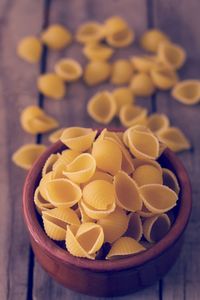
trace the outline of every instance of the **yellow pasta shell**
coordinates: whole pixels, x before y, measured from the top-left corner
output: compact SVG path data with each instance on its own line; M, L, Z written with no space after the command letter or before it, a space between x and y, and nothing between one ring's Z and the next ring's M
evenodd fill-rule
M83 77L86 84L90 86L93 86L101 83L105 81L109 78L111 71L111 66L108 62L99 60L97 61L92 61L87 64L85 68L84 75Z
M121 108L125 105L130 105L134 103L134 97L132 91L127 87L120 87L122 88L118 88L113 91L112 94L115 100L116 106L116 114L118 115L120 111Z
M165 67L158 67L151 70L150 73L153 83L158 89L165 90L171 89L178 81L178 77L175 71L172 70Z
M185 150L190 149L191 145L189 141L181 130L175 127L171 127L164 129L160 132L158 134L160 141L167 145L172 151L177 152Z
M168 117L165 114L155 113L153 114L152 114L148 117L146 125L152 132L157 134L158 133L162 130L168 128L170 124Z
M104 37L104 30L103 26L100 23L92 21L91 22L87 22L82 24L78 29L76 35L76 40L81 43L86 43L97 42L103 39Z
M167 214L161 214L163 215L154 216L146 219L143 224L143 230L145 239L151 243L157 242L163 238L166 235L170 228L171 224L169 217L168 218Z
M134 69L135 69L139 72L143 72L148 73L154 68L158 65L158 62L155 56L150 56L145 55L141 56L132 56L130 60L133 65Z
M71 34L67 28L59 24L52 24L54 25L50 25L46 30L42 32L41 37L42 42L47 46L50 48L54 50L58 50L62 49L70 44L72 40L72 38Z
M37 83L38 90L44 95L54 100L59 100L63 98L66 92L66 88L64 83L62 79L56 74L52 73L47 73L42 75L41 74L38 78Z
M83 52L86 57L90 60L92 60L97 61L95 60L105 61L107 60L113 55L114 51L113 49L107 46L105 46L101 44L86 44L84 48L83 47Z
M83 71L81 65L75 60L71 58L66 58L59 60L55 65L55 73L62 79L67 82L72 82L78 80L82 75Z
M111 35L121 31L128 28L128 24L127 23L124 19L119 16L113 16L105 20L105 34L107 35Z
M123 209L117 207L114 212L113 212L107 216L97 221L97 225L98 224L103 228L104 236L104 242L107 242L112 243L122 236L126 231L128 227L128 221L129 221L128 217Z
M42 197L47 201L48 201L47 195L46 193L46 189L45 187L47 182L52 180L53 178L53 172L51 172L53 171L49 172L42 177L39 184L39 190Z
M58 153L56 154L51 154L46 161L42 169L42 176L43 176L48 173L52 171L53 170L53 166L60 156Z
M139 188L139 192L146 207L150 212L157 213L163 213L169 210L175 206L178 199L178 197L176 193L172 190L166 186L158 184L149 184L143 186Z
M92 177L85 183L81 186L84 186L89 183L95 180L103 180L107 181L111 183L113 182L113 177L109 174L105 172L98 170L96 170Z
M71 180L76 183L82 183L86 182L94 175L96 168L96 162L92 155L88 153L85 153L81 154L77 157L69 164L66 167L65 171L63 171L63 174L69 178Z
M121 237L113 244L106 258L107 259L117 259L135 254L145 250L145 249L142 245L132 238L128 237Z
M33 36L27 36L20 41L17 47L17 53L20 58L30 63L35 63L39 61L41 57L42 51L42 47L41 43L39 39Z
M94 219L93 219L86 214L81 202L79 202L78 205L80 211L80 215L81 223L92 222L94 222Z
M200 102L200 81L198 80L194 80L190 79L192 80L185 80L180 82L176 84L172 91L172 96L178 101L184 104L188 105L192 105L196 104Z
M48 217L43 217L43 221L44 229L47 235L48 236L52 239L58 241L60 241L65 240L66 230L66 228L64 228L58 225L53 223L52 221L48 220Z
M116 113L116 109L117 109L114 97L113 96L110 92L105 91L101 91L94 95L89 101L87 107L88 114L89 114L91 118L100 123L107 124L112 120Z
M146 73L139 73L135 75L134 75L131 80L130 82L130 86L129 86L135 96L143 97L147 97L152 95L155 91L155 86L150 76Z
M152 165L148 164L146 164L139 166L134 172L132 176L132 177L136 183L140 186L148 184L155 184L153 183L161 184L163 183L162 174L162 172L156 167Z
M82 152L88 150L91 146L96 136L97 132L98 131L93 131L93 130L89 128L77 127L70 127L66 129L65 129L60 139L62 142L64 144L72 150L74 150L78 152Z
M181 47L179 45L167 42L168 43L165 42L161 43L160 42L158 49L158 59L164 64L168 67L173 69L176 70L182 67L185 62L186 58L186 54L185 50Z
M43 198L40 192L40 190L39 186L38 186L35 191L34 196L34 202L37 210L39 214L42 214L42 210L43 211L54 208L54 206Z
M140 46L144 49L151 52L157 52L159 47L160 43L164 42L168 42L169 41L169 37L164 33L161 31L157 29L151 29L147 31L142 35L142 36L140 40Z
M42 145L34 144L28 144L21 146L17 151L16 150L12 156L12 161L18 166L26 170L29 170L32 166L34 163L46 149L46 146Z
M129 211L136 212L134 211L141 210L142 206L142 199L141 199L137 185L131 177L124 172L123 171L119 171L114 177L114 184L116 197L118 206Z
M128 28L124 28L126 29L123 29L114 33L110 34L106 36L106 41L108 44L109 45L116 48L121 48L126 47L132 44L135 38L135 34L134 31Z
M77 203L81 199L82 193L80 187L74 183L67 179L62 178L60 179L54 179L45 183L46 194L47 196L48 201L54 205L56 207L71 207Z
M81 204L83 209L87 216L88 216L92 219L93 219L97 220L105 217L114 211L116 207L116 203L114 202L110 205L108 206L106 210L98 210L87 204L83 201L81 201Z
M163 174L163 184L167 186L175 192L178 194L176 195L178 195L180 191L180 187L176 176L171 170L164 168L162 168Z
M61 128L57 130L50 134L48 140L52 143L53 143L57 142L60 138L62 134L65 129L66 128Z
M128 215L129 222L128 223L128 228L125 234L125 236L131 237L132 238L136 240L136 241L140 241L142 237L143 233L143 231L142 222L140 217L137 213L133 213L133 212Z
M148 110L144 108L139 106L133 105L127 104L129 105L125 105L120 109L119 116L121 124L125 127L129 127L140 124L142 125L146 124L147 111Z
M129 60L123 59L119 59L114 62L112 66L111 79L111 83L114 84L118 85L123 84L129 83L133 73L133 68Z
M141 217L144 218L154 217L152 216L158 215L158 213L154 213L148 210L144 204L143 202L142 209L138 211L137 210L137 214Z
M131 161L133 161L133 164L135 168L136 169L141 166L144 165L151 165L158 169L160 172L161 173L162 173L162 169L160 165L157 161L151 160L143 160L135 158Z
M119 145L112 141L108 140L99 140L101 141L96 141L93 145L92 152L92 156L95 158L97 167L101 170L102 170L111 174L112 175L116 175L117 171L121 169L122 161L122 152L119 146ZM112 154L114 153L115 155Z

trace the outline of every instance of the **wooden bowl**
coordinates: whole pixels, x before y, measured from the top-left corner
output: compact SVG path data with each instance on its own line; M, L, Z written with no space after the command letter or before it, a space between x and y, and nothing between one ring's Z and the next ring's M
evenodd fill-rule
M192 202L191 197L191 191L189 179L185 169L178 157L170 150L166 149L160 159L160 163L164 166L172 170L177 176L181 190L178 203L176 210L176 219L169 233L161 240L151 248L143 252L130 257L112 261L100 260L91 261L87 259L74 257L65 250L60 247L46 235L40 222L35 207L33 199L35 190L41 177L41 169L49 155L63 150L66 148L61 142L57 142L47 149L44 154L40 157L29 172L25 182L23 194L23 212L25 223L29 233L32 247L38 261L51 277L66 287L75 291L90 295L99 296L119 296L131 293L144 288L154 283L165 275L175 262L178 257L182 247L183 237L190 215Z

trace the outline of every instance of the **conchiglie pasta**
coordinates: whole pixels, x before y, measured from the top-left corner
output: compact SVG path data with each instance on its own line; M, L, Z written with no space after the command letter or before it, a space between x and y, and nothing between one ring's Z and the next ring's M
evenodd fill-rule
M94 219L90 218L86 213L83 207L81 201L80 203L79 201L78 206L80 213L80 218L82 223L90 222L94 222Z
M171 89L174 85L175 86L178 81L178 77L175 71L172 70L162 66L163 67L158 67L151 70L150 73L153 83L158 89L165 90Z
M81 43L92 43L97 42L103 39L104 37L104 30L103 26L100 23L92 21L91 22L87 22L81 25L78 29L76 35L76 40Z
M63 167L63 171L65 167L66 169L66 166L70 164L76 157L80 155L80 153L74 150L67 149L63 151L62 152L59 156L58 160L54 163L53 167L53 171L55 171L56 170L58 166L62 165Z
M136 105L132 105L128 104L123 106L122 106L121 110L120 108L119 116L121 124L125 127L129 127L140 124L143 125L147 124L146 123L147 114L147 110L144 108Z
M46 161L42 169L42 176L43 176L48 173L52 171L53 170L53 166L60 156L58 153L56 154L51 154Z
M168 117L165 114L155 113L153 114L152 114L147 118L147 122L146 125L152 132L156 133L156 134L160 132L164 129L168 128L170 124Z
M142 35L142 36L140 40L140 46L145 50L156 53L161 42L169 42L169 37L163 32L157 29L151 29L147 31Z
M155 86L150 76L146 73L138 73L132 77L130 84L130 88L134 94L136 96L143 97L147 97L152 95L155 91Z
M163 175L163 184L167 186L175 192L178 194L176 195L178 195L180 191L180 187L177 179L175 175L171 170L164 168L162 169Z
M18 166L26 170L29 170L32 166L34 163L46 149L46 146L42 145L32 144L28 144L21 146L17 151L16 150L12 156L12 161Z
M186 53L184 49L178 45L170 43L168 43L162 42L164 43L160 43L158 49L158 59L164 64L168 67L174 69L172 70L176 70L182 67L185 62L186 58Z
M162 177L162 173L159 169L152 165L147 164L145 165L139 166L134 172L132 176L132 177L136 183L140 186L148 184L154 184L154 183L158 184L162 184L163 182Z
M69 58L65 58L60 60L55 64L55 73L63 80L67 82L71 82L76 81L82 76L83 71L81 65L76 60Z
M39 186L39 190L42 197L47 201L48 201L48 199L46 191L46 183L52 180L53 178L53 171L50 172L46 173L48 174L44 174L40 181Z
M21 40L17 47L17 53L20 58L30 63L36 63L40 60L42 52L42 47L41 43L39 39L33 36L27 36Z
M35 191L34 196L34 202L37 210L39 214L42 214L42 210L43 211L54 208L54 206L43 198L40 192L40 190L39 185Z
M64 144L72 150L74 150L78 152L82 152L88 150L91 146L96 136L97 132L89 128L77 127L70 127L66 129L65 129L60 138L60 139L62 142Z
M100 44L96 43L98 44L86 44L83 50L84 55L90 60L94 61L98 60L102 61L106 61L110 59L114 52L114 50L110 47L102 45L104 44Z
M190 143L184 134L181 130L175 127L171 127L164 129L158 134L160 141L167 145L172 151L177 152L185 150L190 149L191 145Z
M110 205L108 206L106 210L101 210L94 208L87 204L82 200L80 201L81 205L86 215L92 219L98 220L99 219L103 218L107 216L114 211L116 207L116 203L114 202Z
M143 228L144 236L148 242L153 243L157 242L163 238L166 235L170 228L171 224L169 217L168 218L167 214L161 214L163 215L154 216L146 219L143 224Z
M124 19L119 16L113 16L107 19L106 20L104 25L105 27L105 34L107 35L111 35L121 31L128 28L128 24L127 23Z
M146 248L142 246L142 245L132 238L128 237L122 237L116 241L112 246L106 258L107 259L117 259L129 256L140 252L145 250Z
M178 101L184 104L188 105L192 105L196 104L200 102L200 81L198 80L185 80L176 84L172 91L172 96Z
M144 204L143 202L142 209L137 211L137 213L140 217L144 219L145 218L154 217L152 216L158 215L158 213L154 213L147 209L145 205Z
M98 170L96 170L92 177L85 183L83 184L85 185L95 180L103 180L107 181L111 183L113 182L113 177L109 174L105 172Z
M46 30L42 32L41 37L42 42L47 46L52 49L54 50L58 50L62 49L70 44L72 40L72 38L71 34L67 28L61 25L57 24L52 24L54 25L49 26Z
M112 94L115 100L116 106L116 114L118 115L120 111L121 108L125 105L130 105L134 103L134 96L130 88L126 87L121 87L123 88L118 88L113 91Z
M57 130L50 134L48 140L52 143L53 143L57 142L60 138L62 134L65 129L66 128L61 128Z
M63 98L66 92L66 88L64 83L62 79L56 74L52 73L47 73L39 76L37 81L37 85L39 92L40 92L44 95L54 100L59 100Z
M106 41L108 44L109 45L116 48L121 48L126 47L132 44L135 38L135 34L134 31L128 28L126 28L124 29L119 31L108 35L106 37Z
M139 192L146 208L151 212L159 214L167 211L174 207L178 198L177 194L172 190L166 186L158 184L149 184L143 186L139 188Z
M158 65L158 62L155 56L149 56L146 55L142 56L132 56L130 60L135 70L137 70L139 72L149 73L150 71Z
M97 61L92 61L87 64L85 68L84 75L83 77L86 84L90 86L93 86L101 83L107 80L108 80L109 77L111 72L111 66L108 62L99 60Z
M132 161L135 168L136 169L141 166L145 165L149 165L153 166L159 170L160 172L161 173L162 173L162 169L160 165L157 161L144 159L145 160L134 158L133 157Z
M105 91L101 91L92 97L89 101L87 107L88 114L96 121L103 124L107 124L112 120L116 113L116 105L115 100L113 96L110 92Z
M133 179L124 172L123 171L119 171L114 177L114 184L117 202L118 206L129 211L130 211L134 212L141 209L142 207L142 199L141 199L137 185Z
M133 213L133 212L128 215L128 226L127 230L125 234L125 236L130 237L136 240L136 241L140 241L142 237L143 233L142 222L140 217L137 213Z
M111 83L117 85L129 83L131 79L133 72L133 68L129 60L123 59L119 59L114 62L112 66L111 79Z

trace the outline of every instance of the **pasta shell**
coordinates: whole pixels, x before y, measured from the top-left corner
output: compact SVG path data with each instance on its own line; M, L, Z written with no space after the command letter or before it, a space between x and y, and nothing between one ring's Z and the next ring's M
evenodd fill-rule
M150 72L151 77L154 84L158 89L165 90L171 89L178 81L178 77L175 71L168 69L165 67L159 67L152 69Z
M127 87L121 87L123 88L118 88L113 91L112 94L115 100L116 106L116 114L118 115L120 111L121 108L125 105L130 105L134 103L134 97L132 91Z
M95 61L97 60L106 61L111 58L112 54L113 56L114 51L111 47L105 46L102 44L85 44L87 45L83 48L83 52L86 57L90 60L94 60Z
M113 177L107 173L102 171L96 170L93 176L85 183L83 183L85 184L81 186L83 186L95 180L103 180L107 181L111 183L113 182Z
M69 164L66 167L65 171L63 171L63 174L69 178L71 180L76 183L82 183L86 182L94 175L96 168L96 162L92 155L91 155L88 153L84 153L82 154L81 154L77 157Z
M48 198L46 192L46 183L52 180L53 178L53 172L51 172L53 171L49 172L42 177L39 184L39 190L42 197L47 201L48 201Z
M167 145L172 151L177 152L185 150L190 149L191 145L190 143L184 134L181 130L175 127L168 127L170 128L163 129L158 135L160 141Z
M75 225L68 225L67 228L65 243L66 241L66 247L70 254L74 255L73 256L86 258L91 259L95 259L95 255L90 255L85 251L77 240L76 235L77 231L79 227Z
M63 171L66 171L66 167L77 157L81 154L80 153L76 151L68 149L63 151L62 152L58 159L53 166L53 179L62 178L66 178L66 177L63 173Z
M132 176L132 177L134 180L138 185L138 186L142 186L148 184L154 184L154 183L158 184L162 184L163 182L162 176L162 172L156 167L152 165L148 164L146 164L139 166L134 172Z
M103 244L104 240L104 233L102 227L99 225L94 223L88 222L89 223L85 223L81 224L77 231L76 236L77 240L85 251L89 254L94 254L100 249Z
M91 118L100 123L107 124L112 120L116 113L116 105L115 100L111 93L106 91L102 91L93 96L89 101L87 107L88 114L89 114Z
M132 238L128 237L121 237L113 244L106 258L107 259L117 259L129 256L140 252L145 250L145 249L142 245Z
M129 86L135 96L143 97L147 97L152 95L155 91L155 86L150 76L146 73L138 73L132 77L130 84L130 86Z
M166 235L170 228L171 224L169 217L168 218L167 214L161 214L163 215L155 216L146 219L143 224L143 229L145 239L151 243L157 242L163 238Z
M143 232L142 223L140 216L136 213L132 213L127 217L129 218L128 227L127 232L126 230L125 236L130 237L136 240L136 241L140 241L142 237Z
M65 129L66 128L61 128L57 130L50 134L48 140L52 143L53 143L57 142L60 138L62 134Z
M79 202L78 207L79 207L80 213L81 223L92 222L95 220L91 218L86 214L81 202Z
M67 28L59 24L52 24L54 25L50 25L46 30L42 32L41 37L42 42L47 46L50 48L54 50L58 50L62 49L70 44L72 40L72 38L71 34Z
M151 29L147 31L142 35L142 36L140 40L140 46L145 50L156 53L158 50L159 46L161 42L167 42L169 41L169 37L163 32L157 29Z
M139 106L133 105L124 105L120 110L119 117L121 122L123 126L128 127L134 126L135 125L142 124L142 125L146 123L147 111L148 110L144 108Z
M129 60L123 59L119 59L114 62L112 66L111 79L111 83L117 85L129 83L133 73L133 68Z
M168 117L165 114L155 113L153 114L152 114L148 117L146 125L152 132L157 134L164 129L168 128L170 124Z
M192 105L196 104L200 102L200 81L198 80L185 80L176 84L172 91L172 96L178 101L184 104L188 105Z
M121 48L126 47L132 44L135 38L135 34L134 31L128 28L126 28L117 32L106 36L106 41L108 44L109 45L116 48Z
M96 164L99 169L109 173L114 176L117 172L117 171L121 169L122 161L122 153L120 148L119 145L112 141L108 140L99 140L101 141L96 141L93 145L92 151L92 155L95 159L96 160ZM114 153L115 155L112 154Z
M176 176L175 175L171 170L164 168L162 169L163 173L163 184L167 186L171 189L178 195L180 191L180 187Z
M130 60L133 65L134 68L139 72L143 72L148 73L154 68L158 65L158 62L155 56L150 56L144 55L142 56L133 56Z
M186 58L186 54L185 50L181 47L179 45L167 42L168 43L162 42L164 43L160 43L158 49L158 59L164 64L168 67L173 69L176 70L182 67L185 62Z
M69 58L65 59L62 59L58 61L55 65L55 73L62 79L67 82L72 82L78 80L82 75L83 71L81 65L76 60Z
M142 206L142 200L139 193L137 185L131 177L124 172L123 171L119 171L114 177L114 184L117 202L117 203L121 208L134 212L138 210L141 210Z
M123 209L117 208L116 209L116 210L107 216L97 221L97 225L98 224L103 228L104 236L104 242L107 242L112 243L122 236L126 231L128 227L128 221L129 221L128 217Z
M137 213L140 217L145 218L153 217L154 216L158 214L152 212L148 210L144 204L143 202L142 209L138 211L137 212Z
M166 186L158 184L149 184L143 186L139 188L139 192L146 207L150 212L157 213L163 213L169 210L175 206L178 199L178 197L176 193L172 190Z
M141 159L150 159L154 160L158 158L159 154L159 143L157 138L152 133L143 131L142 130L138 130L138 127L132 127L132 128L128 133L128 140L129 148L131 152L136 158Z
M105 31L106 35L111 35L121 31L128 28L128 24L127 23L124 19L119 16L113 16L111 17L107 19L106 19L105 23L104 27L105 25Z
M88 217L89 216L91 219L95 219L97 220L105 217L111 213L115 210L116 206L115 202L114 202L110 205L108 206L106 210L97 210L97 209L90 206L83 201L81 201L82 209L83 207L84 211Z
M103 39L104 37L104 30L103 26L100 23L92 21L91 22L87 22L81 25L78 29L76 35L76 40L81 43L88 43L97 42Z
M52 73L45 73L47 74L43 74L38 77L37 84L38 89L43 95L48 97L54 100L59 100L63 98L66 92L66 87L63 80L56 74Z
M122 138L123 142L128 149L129 145L128 138L128 134L132 129L134 127L136 129L137 127L137 130L143 131L149 133L147 132L151 133L151 130L146 127L142 125L134 125L134 126L130 127L126 130L123 132Z
M100 210L107 210L109 206L113 204L115 201L115 195L114 188L113 184L109 183L108 181L102 180L95 180L86 185L83 189L83 199L85 203L95 209Z
M85 68L84 75L84 80L87 85L92 86L99 84L107 80L108 80L109 77L111 72L111 66L108 62L99 60L97 61L92 61L87 64Z
M64 144L72 150L74 150L78 152L83 152L89 149L91 146L96 136L97 132L98 131L93 131L93 130L89 128L77 127L70 127L66 129L65 129L60 139L62 142Z
M42 47L41 43L39 39L33 36L27 36L21 40L17 47L17 53L20 58L30 63L36 63L40 60L42 52Z
M43 176L48 173L52 171L53 170L53 166L58 159L60 155L58 154L51 154L46 161L42 169L42 176Z
M54 208L54 206L43 198L40 192L40 191L39 187L37 187L34 194L34 202L37 210L40 215L42 214L42 210L43 211Z
M32 166L34 163L46 149L46 146L39 144L41 145L35 144L27 144L22 146L16 151L14 153L12 156L12 161L18 166L26 170L29 170Z
M143 160L135 158L131 161L133 161L133 164L135 168L136 169L141 166L144 165L149 165L153 166L159 170L160 172L161 173L162 173L162 169L160 165L157 161L151 160Z
M81 199L82 193L80 187L74 183L67 179L61 179L54 179L45 183L47 184L45 184L47 198L50 203L51 203L56 207L71 207L77 203Z

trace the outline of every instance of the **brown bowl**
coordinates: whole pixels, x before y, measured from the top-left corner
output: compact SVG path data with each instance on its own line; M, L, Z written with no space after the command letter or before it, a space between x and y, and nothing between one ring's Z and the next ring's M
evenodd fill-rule
M41 177L41 170L44 163L50 154L64 150L66 148L61 142L57 142L47 149L34 165L28 174L25 182L23 196L23 211L25 223L29 233L32 247L38 261L45 270L57 281L66 287L75 291L90 295L99 296L119 296L131 293L144 288L154 283L165 275L173 265L178 257L182 247L183 237L189 218L192 204L190 182L185 169L181 162L173 152L168 149L165 150L160 159L160 163L164 166L172 170L177 176L181 190L177 207L175 208L176 219L171 229L166 236L151 248L143 252L130 257L112 261L100 260L91 261L87 259L74 257L58 245L45 234L34 205L33 199L35 190Z

